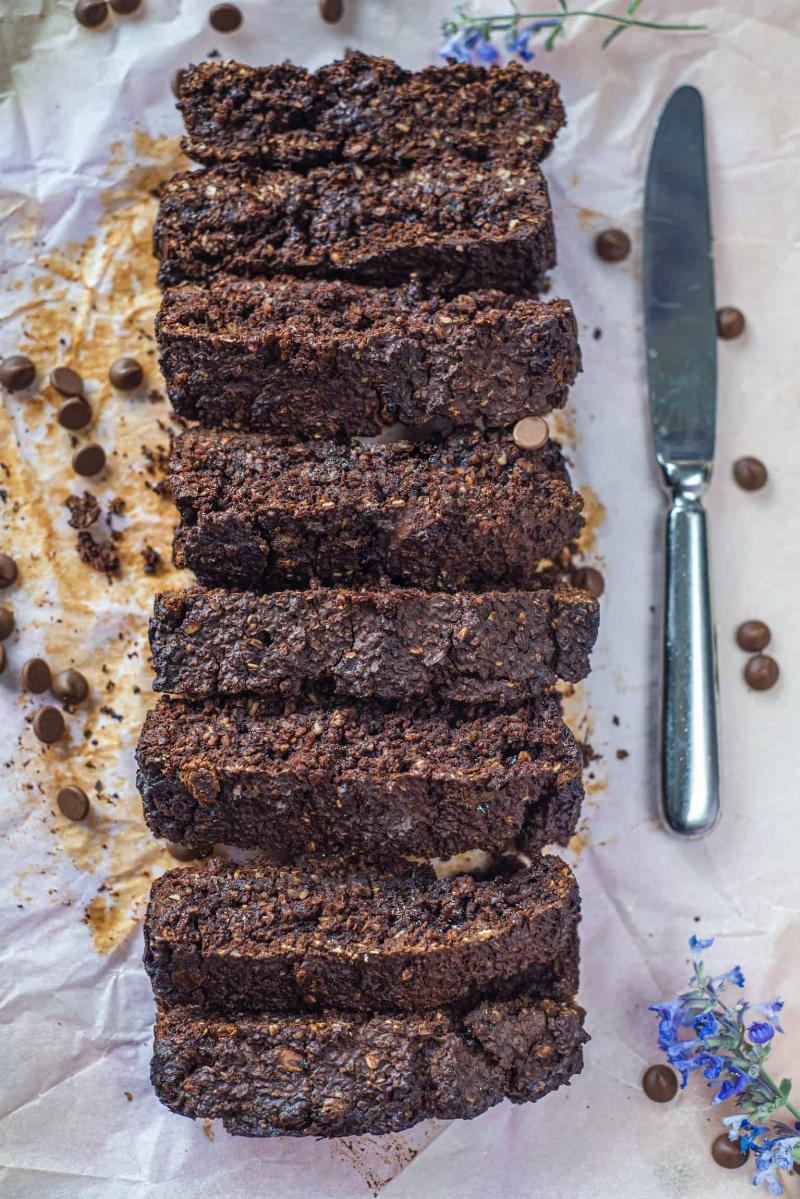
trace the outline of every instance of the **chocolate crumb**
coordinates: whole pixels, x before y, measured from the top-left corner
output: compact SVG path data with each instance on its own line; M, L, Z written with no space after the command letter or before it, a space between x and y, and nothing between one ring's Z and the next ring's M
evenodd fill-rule
M623 748L618 748L616 751L616 756L618 760L626 760L629 756L629 752Z
M85 492L81 495L69 495L64 502L70 513L68 523L72 528L86 530L101 517L101 509L96 497L91 493Z
M150 545L146 545L141 552L144 563L143 569L145 574L153 575L159 573L161 568L161 556L160 552Z
M110 541L97 542L90 532L82 531L78 533L77 544L78 554L82 562L98 572L106 574L109 578L119 573L121 565L120 555L114 546Z

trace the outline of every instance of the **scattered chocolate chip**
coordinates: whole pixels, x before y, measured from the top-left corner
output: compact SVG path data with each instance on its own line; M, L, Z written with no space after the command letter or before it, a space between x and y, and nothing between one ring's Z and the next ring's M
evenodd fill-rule
M768 478L768 473L764 464L757 458L747 456L739 459L734 463L733 470L734 479L739 486L745 490L750 491L760 490L766 483Z
M7 656L5 646L0 642L0 673L3 673L6 667L7 661Z
M80 375L70 367L57 367L51 372L49 377L51 385L60 393L69 397L81 396L83 392L83 381Z
M654 1102L663 1103L671 1101L677 1093L678 1087L678 1079L673 1069L663 1063L649 1067L644 1074L642 1080L642 1085L645 1095Z
M35 694L41 694L50 688L52 678L50 669L46 661L40 658L32 658L24 663L21 672L21 681L26 690Z
M720 339L733 339L739 337L745 329L746 322L743 313L735 307L722 307L716 312L717 330Z
M600 340L602 337L602 330L598 327L594 327L592 335L594 340Z
M76 785L67 785L59 791L57 797L57 805L62 814L68 819L74 821L83 821L88 814L90 805L89 799L85 792Z
M71 431L78 431L88 426L92 419L92 409L89 403L82 397L71 397L63 404L59 410L57 419L62 427Z
M110 578L119 573L121 565L120 555L111 541L97 542L90 532L83 530L78 533L77 540L77 552L82 562L98 572L104 573Z
M89 691L88 682L82 674L73 668L69 668L56 674L53 679L50 689L53 695L63 703L73 705L82 703L88 697Z
M109 378L112 385L120 390L126 391L135 389L140 385L143 379L143 369L141 365L136 359L129 357L121 357L114 362L109 371Z
M344 5L343 0L320 0L319 9L322 19L331 24L336 23L342 18L344 10Z
M8 357L0 362L0 383L10 392L22 391L33 383L36 373L35 366L28 357L17 354Z
M92 493L84 492L81 496L75 495L68 496L64 502L70 512L68 522L71 527L77 529L87 529L100 518L101 508L96 498Z
M711 1147L711 1154L715 1162L722 1167L728 1169L733 1169L743 1166L749 1158L749 1150L743 1153L737 1141L731 1141L727 1133L721 1133L713 1141Z
M742 623L736 631L736 641L740 648L750 653L757 653L764 649L769 643L771 638L771 631L765 623L759 620L749 620Z
M78 0L74 9L74 14L79 23L88 28L96 28L103 24L108 16L108 6L105 0Z
M779 677L780 671L777 662L770 656L763 654L758 654L749 659L744 668L744 679L752 689L759 691L767 690L774 686Z
M595 240L595 248L598 255L603 261L617 263L627 258L631 250L631 239L622 229L612 228L599 233Z
M0 607L0 642L4 641L10 636L14 629L15 625L14 613L9 609L5 607Z
M187 72L185 68L179 68L173 75L171 81L171 89L176 98L180 99L180 91L183 81L186 76Z
M36 737L44 743L51 744L61 739L65 731L65 724L63 716L58 708L49 705L40 709L36 714L33 721L33 727Z
M110 5L115 14L124 16L131 15L138 11L141 6L142 0L109 0Z
M229 3L222 3L214 6L209 13L209 22L214 30L221 33L232 33L239 29L242 23L242 13L236 5Z
M545 445L549 438L549 427L546 421L540 416L527 416L518 421L513 428L512 435L514 442L521 448L528 450L536 450Z
M212 851L211 848L193 848L179 843L167 842L166 847L169 854L176 860L182 862L190 862L210 856Z
M573 573L572 580L574 585L587 591L595 600L604 594L605 584L603 576L596 568L590 567L582 567Z
M161 565L161 554L153 547L146 545L141 552L144 563L144 573L150 575L158 573Z
M102 447L95 443L89 443L76 450L72 458L72 468L78 474L85 477L95 476L101 472L106 464L106 454Z
M0 590L7 589L15 583L18 575L18 569L14 560L8 554L0 553Z
M626 760L629 756L629 751L623 748L618 748L616 751L616 758L619 760Z

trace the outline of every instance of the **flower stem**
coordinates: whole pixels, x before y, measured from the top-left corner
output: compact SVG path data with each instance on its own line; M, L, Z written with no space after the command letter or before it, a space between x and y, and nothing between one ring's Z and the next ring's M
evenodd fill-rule
M769 1074L760 1066L759 1072L762 1079L770 1088L776 1096L782 1100L782 1105L794 1116L796 1120L800 1121L800 1111L792 1104L787 1100L783 1100L778 1087Z
M499 15L482 18L478 16L465 18L468 24L486 24L499 29L523 20L565 20L570 17L584 16L609 21L624 27L636 27L664 31L701 31L706 29L706 25L665 23L648 21L636 18L588 10L563 10L556 12L545 12L525 13L515 10L513 14L506 16Z

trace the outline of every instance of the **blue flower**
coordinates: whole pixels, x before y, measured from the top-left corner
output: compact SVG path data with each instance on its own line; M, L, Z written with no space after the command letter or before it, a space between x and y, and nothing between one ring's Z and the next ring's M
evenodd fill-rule
M748 1076L737 1067L731 1063L727 1063L725 1067L730 1077L724 1080L712 1102L715 1105L725 1101L742 1092L746 1087L748 1080Z
M760 1011L778 1032L784 1033L780 1021L779 1014L784 1005L782 1000L777 998L773 1002L764 1004L752 1004L748 1005L749 1009L753 1011Z
M475 48L475 56L477 60L485 65L490 65L496 62L499 58L499 53L494 45L487 39L481 37L478 41Z
M695 961L700 952L712 946L714 942L714 938L701 939L694 935L689 940L689 945L692 957Z
M515 32L511 30L506 40L506 46L509 52L513 54L517 54L522 61L529 62L533 60L535 56L535 52L529 47L529 40L534 31L531 27Z
M472 61L471 53L466 49L461 38L454 36L445 43L439 50L439 55L445 59L468 63Z
M694 1063L696 1067L704 1067L703 1072L704 1077L712 1080L719 1077L725 1065L725 1059L719 1055L710 1053L706 1051L701 1051L696 1055Z
M756 1173L753 1180L753 1185L759 1185L762 1181L767 1184L769 1191L772 1195L782 1195L784 1191L777 1170L792 1170L794 1162L794 1150L800 1139L796 1138L775 1138L765 1143L756 1153Z
M705 1040L715 1036L720 1031L721 1025L710 1010L697 1018L693 1022L693 1026L697 1035L701 1040Z
M687 1023L687 1011L680 997L675 1000L665 1001L648 1008L659 1016L658 1035L658 1044L660 1049L665 1050L676 1041L679 1029Z
M748 1035L751 1041L756 1044L764 1044L773 1038L774 1032L772 1025L766 1022L754 1021L747 1027Z
M743 988L745 984L745 979L740 966L736 965L730 970L721 975L715 977L713 981L719 988L720 990L724 989L727 982L731 982L738 987Z

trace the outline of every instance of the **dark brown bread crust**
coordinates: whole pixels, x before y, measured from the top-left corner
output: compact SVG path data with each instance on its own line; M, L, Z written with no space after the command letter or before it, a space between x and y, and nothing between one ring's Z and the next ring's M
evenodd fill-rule
M428 865L406 865L387 870L309 859L294 868L265 862L219 862L169 871L153 884L145 924L145 963L157 1001L167 1007L188 1006L221 1013L339 1009L372 1013L426 1011L451 1004L467 1009L482 1000L517 995L570 998L574 992L561 993L560 961L572 953L579 913L578 887L568 866L552 855L510 873L485 878L466 874L444 881Z
M170 465L172 494L182 519L174 540L174 563L192 570L202 584L258 591L307 586L314 580L330 585L366 584L386 578L395 584L450 591L491 582L516 587L536 586L537 568L577 537L583 524L581 495L572 490L560 450L552 442L534 453L517 448L509 433L482 435L477 431L457 435L443 444L400 442L368 447L320 442L285 444L254 434L190 431L174 441Z
M158 1013L151 1079L160 1100L172 1110L192 1118L221 1118L228 1133L249 1136L338 1136L401 1131L426 1118L473 1118L506 1097L515 1103L532 1102L567 1082L582 1069L583 1011L574 1004L520 999L484 1003L461 1016L442 1008L431 1013L367 1018L335 1012L312 1015L265 1014L259 1017L211 1018L180 1008Z
M319 167L302 176L286 171L261 172L255 168L234 165L180 173L164 184L154 234L155 253L161 262L158 281L165 287L189 279L205 280L221 273L243 276L287 274L350 279L391 286L411 279L435 280L437 289L448 292L485 288L540 291L546 273L555 263L554 235L547 187L539 168L523 163L508 166L476 164L450 159L400 172L355 166Z
M430 698L453 702L519 705L552 686L558 677L573 682L586 676L598 623L598 603L586 592L576 589L447 594L395 588L362 592L327 589L281 592L268 595L194 587L157 596L150 630L156 690L196 698L245 694L287 698L376 700L409 704Z
M268 701L244 700L193 702L162 697L145 721L137 749L138 777L146 821L154 835L199 848L221 843L252 849L263 848L290 859L306 854L354 854L375 860L408 855L445 858L476 847L495 854L512 847L531 853L551 842L566 843L574 832L583 795L581 749L562 719L556 702L548 697L535 708L471 718L445 708L432 715L389 712L374 706L274 715Z
M482 417L487 426L509 425L527 414L544 414L563 405L580 366L575 316L568 301L539 302L494 291L471 292L453 298L421 296L419 287L371 288L340 280L319 280L282 277L269 280L221 278L208 285L187 284L166 290L156 324L162 370L173 407L179 415L208 425L267 430L297 436L367 436L396 421L413 426L441 417L461 426Z
M526 71L517 63L489 70L469 64L429 67L413 74L389 60L357 52L312 72L288 62L257 68L233 62L208 62L190 68L181 79L179 104L189 135L182 144L187 155L203 163L245 161L264 166L306 167L334 160L400 164L439 159L444 151L472 159L503 158L522 153L532 162L547 155L565 118L556 83L545 74Z

